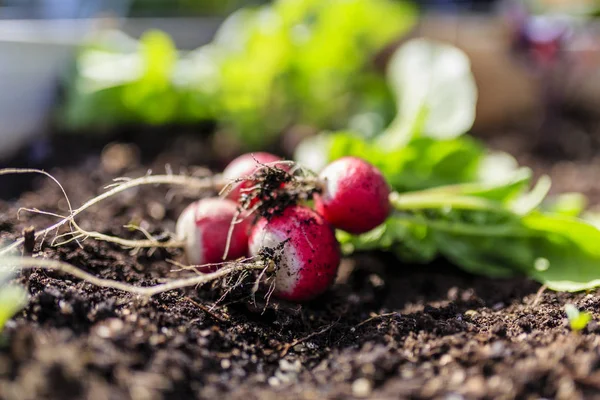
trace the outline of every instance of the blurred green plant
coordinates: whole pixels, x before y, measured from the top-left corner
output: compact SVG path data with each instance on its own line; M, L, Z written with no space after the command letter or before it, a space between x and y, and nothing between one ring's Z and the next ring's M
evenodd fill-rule
M374 115L378 123L365 128L367 134L373 134L384 127L394 116L393 98L382 75L376 73L373 58L377 52L409 30L416 21L416 10L408 3L391 0L279 0L269 5L238 10L224 22L211 43L187 54L178 54L172 42L163 32L147 32L137 44L112 33L82 49L77 59L75 75L69 80L63 122L68 129L81 129L95 127L109 128L117 124L132 122L156 124L171 122L189 122L208 119L218 121L222 128L235 133L250 147L257 148L266 144L286 128L294 124L310 125L318 129L341 129L365 115Z
M243 6L263 4L268 0L171 0L167 1L161 0L133 0L129 8L129 16L136 17L178 16L179 17L225 15L233 10Z
M562 16L589 16L594 15L600 11L600 3L596 0L520 0L532 14L542 14Z
M566 304L565 309L571 330L574 332L579 332L586 328L586 327L592 319L592 315L587 312L581 312L575 305L571 304Z
M28 298L28 294L24 287L20 286L20 285L8 283L8 280L12 277L12 273L4 269L0 269L0 330L1 332L7 321L11 318L27 304Z

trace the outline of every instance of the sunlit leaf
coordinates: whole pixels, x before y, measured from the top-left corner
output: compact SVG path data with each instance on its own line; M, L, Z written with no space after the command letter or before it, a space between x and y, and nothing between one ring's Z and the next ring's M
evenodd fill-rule
M397 104L397 114L395 120L379 139L383 145L394 147L411 139L412 135L419 134L438 139L450 139L461 135L470 129L474 121L477 92L468 57L456 47L425 39L413 39L402 46L394 53L387 67L388 81L395 95Z

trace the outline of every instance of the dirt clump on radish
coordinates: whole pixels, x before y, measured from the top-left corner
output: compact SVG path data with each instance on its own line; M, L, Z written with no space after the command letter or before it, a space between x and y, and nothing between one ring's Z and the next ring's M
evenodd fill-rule
M223 177L228 180L233 181L230 190L227 194L227 198L237 202L239 201L243 194L247 193L249 188L256 185L259 181L252 179L255 172L262 166L272 163L276 163L283 160L281 157L267 152L257 152L253 153L246 153L234 159L227 165L223 171ZM277 169L288 169L281 165L277 165Z
M285 161L278 157L267 153L260 153L252 154L248 153L239 157L226 168L222 175L228 179L232 179L222 192L227 198L235 199L242 209L268 219L274 216L281 215L286 208L312 199L315 193L321 192L321 187L316 177L311 172L301 168L291 161ZM263 164L261 160L269 160Z

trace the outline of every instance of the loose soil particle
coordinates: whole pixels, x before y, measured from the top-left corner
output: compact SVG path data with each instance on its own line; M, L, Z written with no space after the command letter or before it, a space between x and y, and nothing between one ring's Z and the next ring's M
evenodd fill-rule
M465 274L442 260L431 266L405 265L384 254L359 255L343 262L335 288L313 303L301 305L249 297L251 282L218 300L224 291L209 287L164 293L145 302L131 295L114 290L100 289L61 273L37 270L18 279L28 285L32 298L27 308L6 325L0 344L0 391L6 399L132 399L185 398L271 399L420 398L574 399L600 397L600 325L593 321L579 335L569 331L563 308L568 301L600 318L600 300L596 292L575 294L539 292L539 285L524 278L494 280ZM180 259L180 250L139 251L136 255L110 244L89 240L80 245L72 243L56 248L45 245L35 250L46 257L64 260L102 277L149 286L174 273L164 259ZM134 220L154 234L173 229L177 215L194 197L181 190L143 187L109 200L78 218L84 228L136 238L122 226ZM31 225L42 229L51 219L33 214L16 220L16 208L22 206L64 212L66 206L57 187L47 180L35 178L31 191L22 192L18 202L0 202L0 238L10 241ZM92 148L78 165L53 170L76 206L92 196L115 176L103 170L101 157ZM201 157L184 151L178 140L151 160L120 160L120 173L133 177L144 173L148 167L160 172L168 162L175 166L202 162ZM548 163L530 155L523 155L538 172L549 172L562 190L569 187L562 168L548 168ZM569 163L575 174L590 168L593 160ZM578 189L594 195L600 187L595 179Z

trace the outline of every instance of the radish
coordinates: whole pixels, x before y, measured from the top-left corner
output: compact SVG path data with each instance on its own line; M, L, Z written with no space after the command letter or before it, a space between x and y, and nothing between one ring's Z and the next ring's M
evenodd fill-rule
M265 164L282 161L282 158L267 152L257 152L244 154L236 158L227 165L223 172L223 177L227 180L231 181L251 176L260 166L260 164ZM239 202L242 191L255 185L256 183L251 180L246 180L235 184L227 195L228 198L236 202ZM282 165L277 168L286 169Z
M249 226L247 219L236 221L239 215L236 203L230 200L218 198L207 198L192 203L181 213L176 226L176 236L183 241L188 262L195 265L219 263L223 261L227 246L230 227L235 223L231 234L229 246L225 259L230 260L239 258L247 255ZM214 270L214 265L207 268L203 267L204 272Z
M327 165L318 176L324 186L321 194L315 194L315 207L318 213L327 221L337 228L355 234L364 233L383 223L389 214L391 208L389 200L390 189L384 177L376 167L357 157L343 157Z
M289 206L281 214L268 219L264 218L258 221L250 233L249 248L251 256L263 255L267 252L282 253L272 255L276 265L274 285L274 295L280 298L292 301L304 301L312 299L322 293L331 286L335 278L340 261L340 249L332 227L318 214L311 209L303 206Z

